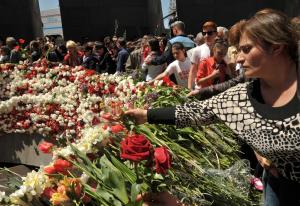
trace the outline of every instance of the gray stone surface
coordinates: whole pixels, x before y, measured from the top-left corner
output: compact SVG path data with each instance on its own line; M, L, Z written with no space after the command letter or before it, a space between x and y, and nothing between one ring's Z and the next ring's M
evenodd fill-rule
M44 154L39 151L37 147L41 140L45 139L40 135L18 134L14 133L10 134L0 133L0 163L6 163L23 164L35 166L46 165L51 161L52 156L49 154Z

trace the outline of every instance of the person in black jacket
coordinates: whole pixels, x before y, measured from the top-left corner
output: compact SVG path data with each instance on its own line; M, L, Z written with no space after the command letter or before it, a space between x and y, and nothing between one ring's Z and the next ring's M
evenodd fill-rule
M113 60L110 54L103 43L101 42L99 42L95 44L94 48L94 52L95 56L98 60L98 62L96 66L96 71L99 73L103 73L114 74L116 70L116 64Z
M99 60L94 56L93 51L93 47L89 45L86 45L84 48L84 54L82 64L82 66L88 69L95 70L96 70L96 65L98 64Z

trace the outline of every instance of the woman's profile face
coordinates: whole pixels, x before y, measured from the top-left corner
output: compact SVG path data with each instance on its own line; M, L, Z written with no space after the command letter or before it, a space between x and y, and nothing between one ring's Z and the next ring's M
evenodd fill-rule
M265 50L258 44L250 39L245 33L241 37L239 44L239 52L237 58L237 63L241 63L242 66L245 70L245 76L248 78L265 78L269 76L267 75L272 75L272 60L274 60L272 54L271 54Z

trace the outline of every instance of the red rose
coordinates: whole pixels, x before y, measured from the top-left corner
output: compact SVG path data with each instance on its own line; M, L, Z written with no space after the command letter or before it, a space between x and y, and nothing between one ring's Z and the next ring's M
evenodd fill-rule
M56 159L53 165L56 171L59 172L64 173L69 169L71 168L72 164L69 162L65 160L61 159L57 159L57 161Z
M49 165L51 166L47 166L44 168L44 172L49 175L54 174L58 173L57 172L55 168L53 167L55 166Z
M151 148L152 150L152 146L151 144L144 135L131 135L124 139L121 143L121 158L130 160L136 162L137 162L148 159L151 153L150 152Z
M164 147L159 147L154 150L154 156L155 160L156 172L159 174L166 174L167 170L171 167L171 157L169 151Z
M123 131L124 130L124 126L123 126L119 124L117 125L115 125L111 127L111 129L112 133L116 134Z
M38 145L38 149L44 153L48 154L46 153L51 153L51 151L54 145L53 144L49 142L44 141L42 142Z

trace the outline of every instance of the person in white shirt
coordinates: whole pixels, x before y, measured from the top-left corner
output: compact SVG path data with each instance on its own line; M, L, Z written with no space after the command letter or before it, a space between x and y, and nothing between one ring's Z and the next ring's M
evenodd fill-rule
M160 80L164 78L165 76L169 76L172 74L174 74L178 85L187 88L188 84L188 80L189 72L191 64L190 60L186 56L186 52L183 44L178 42L177 42L172 45L172 53L174 57L176 60L169 64L166 70L155 78L155 80Z
M150 59L156 58L156 57L161 55L160 49L159 40L155 38L153 38L148 41L148 45L150 50L150 52L146 58L146 59L142 65L142 69L143 71L147 71L146 80L146 81L150 81L155 79L158 75L162 73L165 67L165 64L159 65L153 65L147 64L149 58Z
M202 28L202 34L204 37L205 43L200 46L197 46L193 52L192 56L191 57L191 66L188 79L188 88L192 90L193 89L196 76L198 68L198 64L204 59L210 57L211 53L211 49L210 49L214 43L217 36L217 26L214 22L210 21L209 21L205 23L204 24Z

